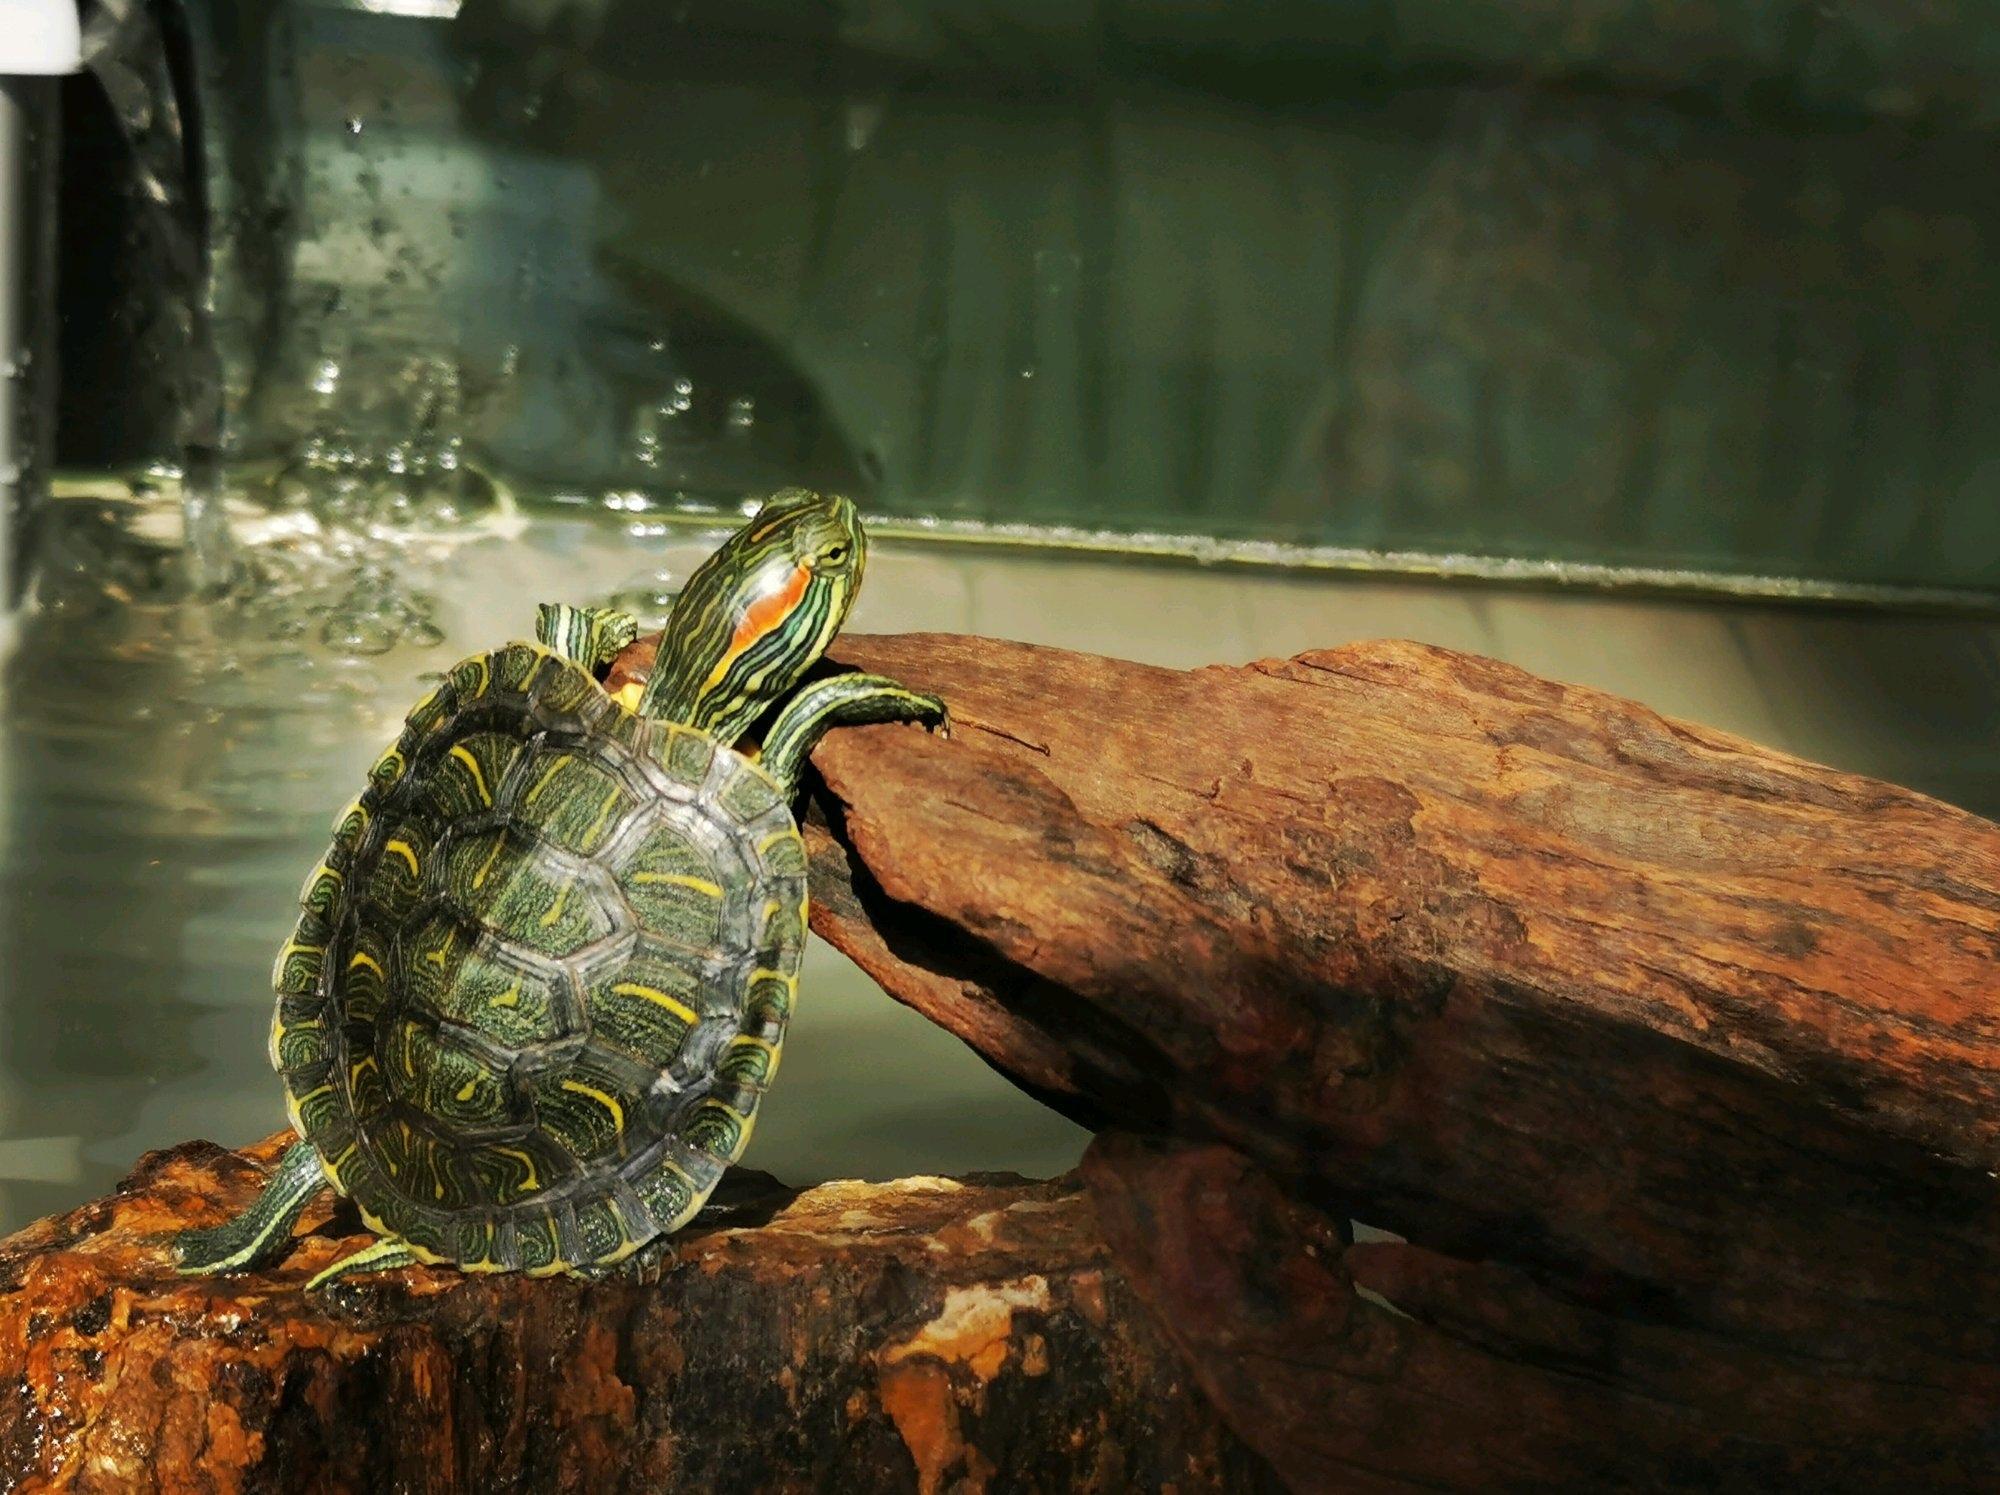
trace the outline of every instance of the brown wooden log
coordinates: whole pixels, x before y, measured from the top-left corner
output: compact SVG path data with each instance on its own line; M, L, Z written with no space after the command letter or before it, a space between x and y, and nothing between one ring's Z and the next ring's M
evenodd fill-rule
M1874 1386L1844 1368L1745 1345L1720 1347L1704 1332L1638 1322L1581 1306L1494 1262L1467 1263L1403 1242L1342 1245L1336 1221L1301 1204L1233 1148L1150 1143L1109 1132L1092 1144L1083 1169L1102 1228L1124 1271L1184 1353L1192 1376L1234 1426L1299 1490L1386 1488L1488 1490L1980 1488L1988 1463L1967 1453L1963 1419L1934 1428L1935 1389Z
M192 1280L175 1277L158 1237L182 1225L211 1223L249 1202L286 1135L239 1155L198 1143L149 1156L117 1194L0 1242L0 1490L647 1491L1276 1489L1271 1471L1218 1420L1112 1265L1077 1181L911 1179L886 1185L835 1183L801 1193L735 1182L729 1209L709 1212L682 1236L681 1262L656 1286L495 1277L416 1267L305 1296L306 1275L364 1241L350 1215L314 1211L285 1263L253 1276Z
M914 635L846 641L839 658L944 696L956 719L950 742L906 726L832 733L814 756L826 784L813 831L815 927L902 999L952 1029L1021 1083L1090 1123L1227 1143L1302 1202L1355 1213L1422 1248L1375 1264L1445 1335L1544 1376L1581 1376L1659 1403L1703 1457L1656 1471L1664 1484L1796 1467L1823 1481L2000 1479L2000 827L1909 791L1806 763L1614 698L1438 648L1379 642L1246 667L1180 672L995 641ZM1454 1371L1429 1385L1473 1450L1514 1447L1492 1399L1468 1398ZM1300 1429L1274 1415L1260 1443L1268 1452ZM1600 1454L1624 1439L1629 1418L1605 1418Z

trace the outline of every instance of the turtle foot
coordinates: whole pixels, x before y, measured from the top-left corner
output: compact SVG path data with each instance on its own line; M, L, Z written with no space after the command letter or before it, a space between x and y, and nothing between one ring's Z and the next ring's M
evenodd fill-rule
M573 1268L573 1275L591 1282L619 1279L650 1285L657 1283L667 1270L679 1264L679 1252L670 1238L659 1235L630 1255L610 1263L594 1263Z

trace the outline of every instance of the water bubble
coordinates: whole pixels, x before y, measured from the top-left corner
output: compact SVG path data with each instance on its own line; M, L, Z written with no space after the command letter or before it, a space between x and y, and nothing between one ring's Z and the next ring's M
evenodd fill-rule
M358 116L348 116L344 122L345 131L351 136L358 136L364 131L364 120Z
M403 633L401 622L385 610L377 607L339 607L325 620L320 633L321 642L331 649L346 655L372 656L386 653L396 645Z
M425 648L435 647L443 642L445 638L444 632L435 622L428 618L420 618L411 622L405 635L405 641L416 647Z
M274 506L281 510L294 511L310 510L314 505L315 493L313 486L296 470L287 469L279 473L271 483L271 498Z
M1025 380L1034 378L1036 373L1036 369L1033 365L1029 365L1020 369L1020 377Z
M849 101L845 111L845 143L849 152L859 152L865 149L879 128L885 113L885 105L879 100Z
M337 389L342 373L341 365L334 359L329 358L321 360L316 369L313 381L313 388L320 396L332 395Z
M639 619L643 629L648 631L661 625L670 609L679 589L673 571L663 568L632 577L605 599L604 604L630 613ZM635 531L642 526L634 525Z
M750 396L738 396L730 401L727 412L726 419L728 426L735 429L744 430L753 426L755 422L755 405L754 398Z

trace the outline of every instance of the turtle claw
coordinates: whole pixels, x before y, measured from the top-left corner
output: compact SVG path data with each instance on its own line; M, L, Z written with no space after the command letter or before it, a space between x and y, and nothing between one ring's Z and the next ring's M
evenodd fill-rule
M653 1239L628 1256L611 1263L593 1263L574 1268L572 1273L581 1279L592 1282L620 1279L651 1286L660 1281L666 1270L679 1264L679 1251L668 1237L660 1236Z

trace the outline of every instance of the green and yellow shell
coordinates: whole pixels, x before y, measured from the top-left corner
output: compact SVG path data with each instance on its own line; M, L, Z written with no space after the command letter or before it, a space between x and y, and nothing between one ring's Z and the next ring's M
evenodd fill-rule
M374 1232L402 1237L421 1259L540 1275L617 1261L690 1220L745 1144L780 1055L805 937L805 848L779 785L758 765L707 733L628 711L578 665L532 644L515 644L464 660L411 714L304 886L298 927L278 957L271 1047L295 1125Z

